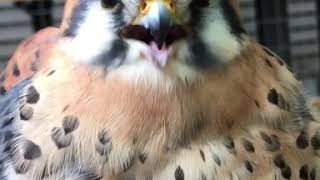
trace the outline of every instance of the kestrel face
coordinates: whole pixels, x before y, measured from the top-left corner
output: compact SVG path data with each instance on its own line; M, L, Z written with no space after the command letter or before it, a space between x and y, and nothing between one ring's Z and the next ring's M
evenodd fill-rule
M245 30L243 29L236 11L233 6L232 1L220 0L79 0L76 4L72 11L69 26L65 29L64 34L66 37L71 39L71 43L65 48L68 53L74 56L82 63L102 66L108 70L123 72L122 74L132 80L143 79L147 82L153 82L157 79L162 79L166 76L175 81L191 81L196 78L207 69L212 69L223 66L239 54L242 48L241 44L244 40Z

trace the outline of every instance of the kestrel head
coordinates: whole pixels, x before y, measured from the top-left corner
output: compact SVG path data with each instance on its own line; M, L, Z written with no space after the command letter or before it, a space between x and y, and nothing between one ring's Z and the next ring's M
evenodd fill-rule
M81 62L96 65L102 65L107 69L116 69L125 68L128 75L135 76L135 74L153 73L155 69L158 73L168 72L182 79L191 77L196 73L198 68L213 69L216 67L226 64L239 54L243 46L244 37L246 33L239 19L238 4L237 0L69 0L67 3L64 22L62 26L64 32L64 36L70 39L71 44L66 50Z

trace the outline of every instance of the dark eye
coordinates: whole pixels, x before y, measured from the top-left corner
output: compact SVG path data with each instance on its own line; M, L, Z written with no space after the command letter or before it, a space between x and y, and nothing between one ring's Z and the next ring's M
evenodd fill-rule
M118 4L119 0L101 0L102 7L107 8L113 8Z

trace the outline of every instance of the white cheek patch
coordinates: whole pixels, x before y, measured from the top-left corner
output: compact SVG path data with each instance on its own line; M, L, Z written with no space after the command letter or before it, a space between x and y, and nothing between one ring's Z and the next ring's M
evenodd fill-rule
M242 47L237 37L232 34L230 29L220 10L216 9L215 11L213 10L212 9L213 13L207 15L212 17L206 22L205 22L207 27L200 34L202 39L209 47L211 51L220 61L224 62L228 62L234 58L236 56L240 54Z
M84 12L83 16L85 17L84 21L80 24L79 23L79 28L76 33L76 37L70 41L72 42L66 44L63 48L78 61L84 63L91 63L97 55L106 50L110 49L111 42L115 39L116 36L112 30L113 22L111 13L102 8L99 2L92 2L87 12Z

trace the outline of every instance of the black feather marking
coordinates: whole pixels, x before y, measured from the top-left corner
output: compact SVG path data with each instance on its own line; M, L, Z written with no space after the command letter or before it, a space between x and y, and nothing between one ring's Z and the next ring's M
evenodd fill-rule
M70 146L71 142L72 142L73 138L72 134L65 134L65 132L62 128L58 128L56 127L52 129L52 132L51 137L54 142L56 145L58 149L66 148L66 147Z
M13 71L13 76L17 77L20 76L20 72L19 68L17 64L14 64Z
M98 135L98 142L96 143L96 147L95 147L97 152L102 156L106 156L107 161L108 160L110 152L111 152L112 148L112 139L108 132L109 131L102 130L104 131L99 132Z
M219 61L217 59L215 55L211 53L211 52L208 48L208 46L200 39L202 38L197 38L193 39L189 44L189 49L191 53L191 64L195 65L197 67L202 68L221 67L222 65L223 64Z
M247 170L251 173L253 173L253 167L251 163L247 160L246 162L245 160L245 166Z
M273 67L273 66L269 60L267 59L265 59L266 64L271 68Z
M46 75L49 76L53 75L56 71L57 70L53 70L51 71Z
M134 164L134 160L133 157L129 157L128 159L127 157L125 161L122 165L123 172L127 172L133 165Z
M303 131L302 131L296 140L296 144L299 149L305 149L309 146L309 142L307 133Z
M284 63L279 57L274 54L275 53L270 50L264 47L263 49L268 55L277 59L278 63L282 66L284 65Z
M283 155L279 154L275 156L274 159L274 163L276 166L277 167L281 169L285 168L286 165Z
M249 141L245 139L243 141L243 145L246 151L250 153L254 153L255 152L255 148L253 144Z
M138 157L141 163L144 164L147 158L147 154L145 153L140 153Z
M184 180L184 173L183 169L179 166L178 166L175 171L174 177L175 175L175 180Z
M213 158L217 165L221 167L221 161L218 155L217 155L213 153Z
M190 11L191 15L190 24L191 25L190 27L194 28L194 31L198 31L197 30L202 28L203 26L203 20L204 14L202 10L203 10L203 8L199 6L199 0L192 0L192 2L190 4Z
M268 94L268 97L267 98L269 102L275 105L278 105L278 94L276 90L275 89L271 89Z
M24 150L23 155L26 160L33 160L39 158L41 155L41 151L40 147L31 141L30 140L26 140L25 144L24 142L23 150L23 152Z
M291 168L287 165L285 167L281 169L281 173L284 178L286 179L290 179L292 174Z
M231 29L231 33L240 39L242 34L247 34L244 28L243 28L239 17L235 11L235 10L230 3L230 1L226 0L221 0L220 3L223 13L224 16Z
M203 161L205 162L205 155L203 151L203 150L200 149L200 155Z
M72 15L70 20L70 24L68 28L64 31L64 36L69 37L75 37L79 28L81 23L85 20L85 12L87 12L89 7L90 7L89 3L93 1L80 0L78 4L75 8Z
M260 105L258 101L256 100L254 101L257 108L260 109Z
M265 142L267 150L273 152L279 151L281 146L281 145L277 136L275 135L270 136L263 132L260 133L260 134L262 138Z
M235 148L235 144L233 138L229 136L225 138L224 144L228 149L233 150Z
M106 68L108 68L110 66L114 66L118 67L123 64L124 61L128 50L128 45L124 40L120 39L116 39L112 42L111 47L112 48L104 52L100 55L97 58L96 64L101 65L102 65Z
M27 103L31 104L35 104L39 101L40 97L40 95L34 86L30 86L32 87L29 87L28 92L26 96L27 100Z
M0 95L4 95L6 92L6 90L4 86L0 86Z
M66 134L70 133L77 129L79 125L79 119L77 117L73 116L65 116L63 119L63 126L65 133Z
M308 180L309 173L309 169L308 165L305 165L301 167L299 171L299 175L300 179L304 180Z
M33 116L34 113L33 108L27 105L25 105L21 107L20 110L20 119L24 121L26 121L30 120Z
M277 155L276 155L274 159L274 163L281 171L282 176L286 179L290 179L290 178L292 174L291 168L288 165L285 161L283 155L279 154Z

